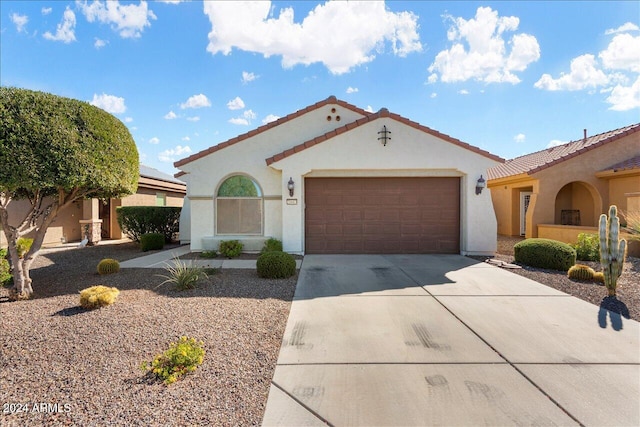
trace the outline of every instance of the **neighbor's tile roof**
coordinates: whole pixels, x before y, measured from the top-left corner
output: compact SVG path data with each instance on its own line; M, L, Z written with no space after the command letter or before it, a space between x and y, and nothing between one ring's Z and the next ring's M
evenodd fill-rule
M365 116L370 113L362 109L346 102L338 99L334 96L331 96L326 99L304 108L272 122L266 124L244 134L240 135L221 143L182 159L175 162L174 167L179 167L217 151L226 147L232 145L261 133L276 126L280 125L304 114L330 104L336 104ZM178 172L175 177L185 174Z
M368 113L367 116L350 123L307 141L268 158L266 160L267 166L313 146L319 144L345 132L349 131L381 117L387 117L434 136L453 144L469 150L499 162L504 162L504 159L479 148L427 127L394 113L390 113L386 108L383 108L376 113Z
M489 169L488 174L489 180L508 177L525 173L532 174L593 149L631 134L640 131L640 123L638 123L621 128L567 143L559 146L550 148L526 155L509 160L502 164Z
M617 171L636 169L640 168L640 155L634 157L621 162L606 168L602 171L608 171L612 170Z

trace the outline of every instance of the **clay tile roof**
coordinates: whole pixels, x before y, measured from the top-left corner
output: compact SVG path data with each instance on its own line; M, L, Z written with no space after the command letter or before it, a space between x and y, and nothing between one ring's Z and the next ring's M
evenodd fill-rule
M640 169L640 155L634 157L613 165L602 170L607 171L611 170L618 171L634 169Z
M509 160L502 164L489 169L488 174L488 180L524 174L532 174L569 159L588 151L636 132L640 131L640 123L632 125L595 135L558 146L536 152Z
M230 139L175 162L173 167L179 167L206 156L214 152L259 134L272 128L287 122L306 113L330 104L335 104L363 115L369 114L368 112L360 108L346 102L338 99L334 96L329 96L326 100L320 101L272 122L266 124L248 132Z
M500 162L504 162L504 159L479 148L427 127L394 113L390 113L385 107L374 113L369 113L365 112L366 116L320 136L293 147L293 150L286 150L266 159L267 166L271 164L305 149L330 139L344 132L350 131L358 127L377 119L381 117L389 117L397 121L419 130L437 137L453 144Z

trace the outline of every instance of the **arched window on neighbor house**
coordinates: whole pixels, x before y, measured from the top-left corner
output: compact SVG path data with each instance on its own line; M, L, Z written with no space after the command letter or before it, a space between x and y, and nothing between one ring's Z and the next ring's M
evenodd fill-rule
M225 179L219 187L216 196L216 234L221 235L261 235L263 232L263 196L260 188L256 181L245 175L234 175Z

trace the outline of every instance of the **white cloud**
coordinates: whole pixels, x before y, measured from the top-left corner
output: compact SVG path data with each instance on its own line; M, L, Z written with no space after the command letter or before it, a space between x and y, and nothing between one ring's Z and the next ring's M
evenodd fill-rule
M243 71L242 74L242 83L245 84L255 80L260 76L254 74L253 72L249 72Z
M153 137L147 141L151 144L155 144L154 145L159 143L160 142L159 138L155 137Z
M135 38L140 37L145 27L151 26L150 19L156 19L155 15L148 7L147 2L143 0L137 5L133 4L121 5L119 1L115 0L103 1L95 0L90 4L76 0L76 5L86 17L87 21L91 23L95 21L103 23L110 24L112 29L118 32L121 37L126 38Z
M432 99L437 97L437 93L433 92L432 94L431 92L430 98L432 98Z
M636 31L640 31L640 27L637 25L631 22L627 22L621 26L616 29L608 29L605 31L605 35L609 35L623 32Z
M131 117L125 117L124 120L125 123L130 123L134 121L135 120Z
M190 141L190 137L189 136L185 136L180 139L183 141Z
M98 38L95 38L94 47L97 49L99 49L105 46L110 42L103 40L102 40Z
M614 87L606 101L612 105L609 109L616 111L625 111L636 108L640 108L640 75L630 87L618 85Z
M546 149L551 148L566 144L567 142L568 141L554 140L556 139L552 140L547 144Z
M381 52L387 43L394 54L402 57L422 49L418 33L418 17L410 12L391 13L383 2L341 2L333 1L318 5L300 22L294 22L294 9L290 7L281 9L276 19L271 1L247 2L221 2L205 1L204 10L212 25L207 50L213 54L221 53L228 56L233 48L262 54L266 58L275 55L282 56L282 65L287 69L299 64L323 63L333 74L346 73L356 66L372 61L375 57L374 52Z
M199 94L190 97L186 102L180 105L181 109L193 108L193 109L197 108L210 107L211 103L207 97L203 94Z
M439 52L428 70L431 74L428 79L428 83L435 83L438 78L443 82L466 81L472 79L488 83L501 83L506 82L515 84L521 81L513 72L525 70L530 63L537 61L540 57L540 48L536 38L531 35L522 33L513 35L506 43L504 33L516 31L519 25L519 18L513 16L509 17L499 17L497 12L488 7L478 7L475 18L467 20L460 17L446 16L453 23L447 33L448 40L454 43L449 49ZM507 54L507 45L510 50Z
M167 120L172 120L177 118L178 116L172 111L168 112L163 118Z
M366 106L365 111L370 112L368 113L373 113L374 111L372 107L373 106L367 105L367 108Z
M634 37L627 33L616 35L605 50L599 53L599 57L602 61L603 66L608 69L625 70L640 73L640 36Z
M16 25L16 29L19 33L25 30L25 27L29 20L28 16L26 15L21 15L17 13L13 13L10 17L12 22Z
M200 118L199 116L195 116L191 117L187 117L187 120L193 122L197 122L201 119Z
M262 124L266 124L277 120L281 117L280 116L269 114L262 120Z
M539 80L533 86L537 88L551 91L566 90L573 91L588 88L594 88L598 86L605 85L609 82L609 79L602 70L597 68L595 57L589 53L575 58L571 61L569 74L562 73L557 79L553 79L551 75L547 74L543 74Z
M43 7L41 10L42 15L48 15L52 12L52 8L50 7Z
M179 145L174 148L166 150L158 154L158 160L162 162L174 162L177 160L177 156L181 156L193 152L189 146L183 146Z
M48 40L55 41L61 41L65 43L69 43L76 40L74 31L75 33L76 20L75 13L67 6L63 16L62 22L57 25L55 35L48 31L43 34L43 37Z
M228 109L233 110L237 110L242 109L246 106L245 105L243 101L240 97L237 97L232 100L230 100L227 104Z
M182 2L186 1L188 0L155 0L162 3L169 4L178 4Z
M93 100L89 103L100 108L108 112L113 114L117 114L124 113L126 110L125 102L124 98L111 95L103 94L101 95L94 94Z
M235 118L229 119L229 121L228 122L235 125L240 125L247 126L249 125L249 121L246 119L238 117L239 118Z
M525 134L521 133L519 133L514 137L514 141L517 143L521 143L525 142L526 138Z
M250 109L243 112L243 116L245 119L252 120L256 118L256 113L255 113Z
M360 90L358 88L354 88L349 86L346 91L347 94L356 93Z
M469 91L465 89L462 89L457 92L457 93L461 95L468 95L469 93Z

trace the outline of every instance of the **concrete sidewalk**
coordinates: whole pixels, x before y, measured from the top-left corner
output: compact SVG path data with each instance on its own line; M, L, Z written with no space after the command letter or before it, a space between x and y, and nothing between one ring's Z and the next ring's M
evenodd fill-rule
M263 426L342 425L448 425L640 425L640 324L505 270L461 256L432 255L350 256L307 255L304 259L263 418Z
M190 249L188 245L184 245L177 248L159 252L125 261L120 263L120 268L163 268L170 264L173 259L190 253ZM256 269L256 260L230 259L216 259L183 260L190 265L207 268L240 269ZM297 269L301 267L302 260L296 260Z

